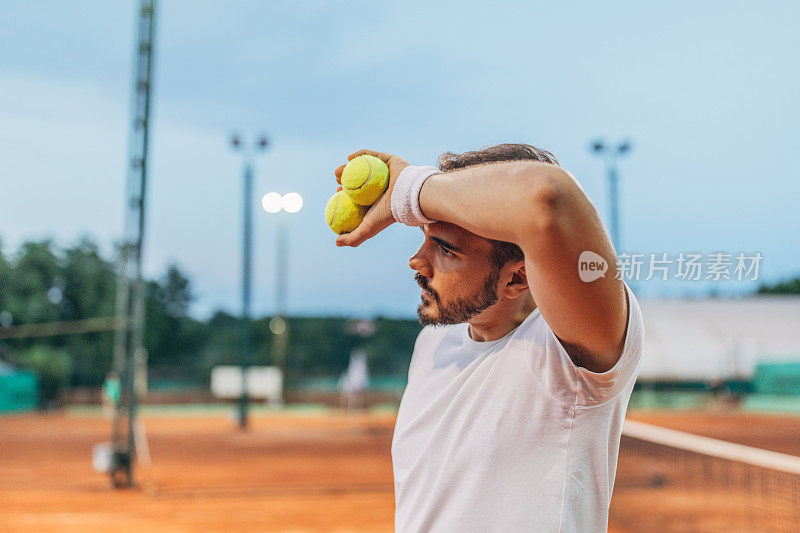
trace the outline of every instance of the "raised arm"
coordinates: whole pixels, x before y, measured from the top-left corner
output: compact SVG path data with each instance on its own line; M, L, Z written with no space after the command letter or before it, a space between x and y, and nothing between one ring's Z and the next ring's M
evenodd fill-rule
M574 178L559 166L531 161L513 161L486 164L434 175L426 180L420 192L419 201L422 211L428 218L453 223L481 237L516 243L525 255L525 271L531 293L543 317L577 363L594 372L603 372L611 369L620 357L627 323L627 300L623 283L615 277L617 261L615 252L596 210ZM386 198L382 198L372 209L364 223L351 234L340 236L336 244L356 246L392 223L391 212L386 220ZM607 260L608 268L605 276L590 282L583 282L578 275L579 257L583 251L592 251ZM389 162L392 176L398 174L407 163L398 157L368 151Z

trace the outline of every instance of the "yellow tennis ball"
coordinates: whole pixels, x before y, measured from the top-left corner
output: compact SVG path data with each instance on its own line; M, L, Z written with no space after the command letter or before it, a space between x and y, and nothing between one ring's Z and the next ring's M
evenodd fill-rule
M325 212L326 221L329 226L335 233L340 234L351 232L361 223L368 208L355 204L344 191L339 191L329 199L326 205Z
M388 186L389 170L387 164L378 158L370 155L361 155L351 160L342 171L341 184L343 189L354 202L360 205L367 206L371 205L381 196Z

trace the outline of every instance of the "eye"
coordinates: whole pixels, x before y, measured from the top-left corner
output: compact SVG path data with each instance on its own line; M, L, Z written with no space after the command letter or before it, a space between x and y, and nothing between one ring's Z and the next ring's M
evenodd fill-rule
M455 253L450 250L446 248L440 244L439 246L442 251L443 254L448 257L455 257L456 255Z

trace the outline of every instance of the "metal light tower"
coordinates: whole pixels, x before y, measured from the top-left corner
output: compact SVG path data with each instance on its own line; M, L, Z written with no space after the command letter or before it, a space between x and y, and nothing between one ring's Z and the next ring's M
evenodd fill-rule
M249 147L245 145L238 134L234 134L231 139L231 145L234 150L242 153L244 159L243 174L243 248L241 343L240 363L241 367L241 393L239 407L239 425L241 429L247 429L248 401L249 403L246 377L251 357L251 304L252 270L252 216L253 158L255 153L265 151L268 145L267 138L261 134L253 145Z
M266 193L262 198L262 207L269 213L278 214L278 231L276 261L276 315L270 322L269 327L273 337L273 363L280 368L282 376L285 382L289 329L286 318L287 306L287 286L288 226L284 213L296 213L302 208L303 202L302 196L296 192L292 192L282 195L276 192Z
M144 376L145 356L143 345L143 329L144 311L141 266L142 249L144 240L145 200L147 173L152 66L154 36L155 0L141 0L139 4L131 127L129 141L129 164L127 168L127 180L124 236L121 244L118 271L116 308L117 320L114 342L113 368L122 381L122 394L114 412L112 427L112 457L109 472L114 486L118 488L134 486L133 469L135 449L136 415L138 389L142 384L138 378Z
M619 192L617 162L618 159L628 154L632 147L630 140L621 141L614 147L607 145L604 140L599 139L592 142L590 149L593 154L604 157L606 161L609 186L610 215L611 235L613 243L617 251L622 250L619 216Z

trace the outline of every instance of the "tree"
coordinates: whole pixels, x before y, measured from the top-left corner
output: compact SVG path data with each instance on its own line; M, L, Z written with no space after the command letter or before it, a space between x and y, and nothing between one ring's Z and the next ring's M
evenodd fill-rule
M197 380L199 366L197 362L198 353L206 339L205 328L197 321L188 316L190 305L193 298L189 279L174 265L170 265L166 273L159 282L151 281L146 283L145 298L146 302L145 333L145 346L148 352L148 362L154 372L183 374Z
M113 264L101 257L98 246L85 236L75 246L64 250L61 262L61 277L63 281L64 319L73 320L115 315L116 282ZM95 385L101 382L111 365L113 346L113 331L64 336L63 345L71 356L73 361L71 379L71 384L80 386Z
M800 295L800 276L789 280L770 285L771 284L763 284L757 289L757 294L787 294Z
M101 257L97 245L85 237L80 240L76 246L64 250L61 270L64 287L64 299L66 303L65 318L70 320L102 316L112 316L115 311L115 303L116 283L114 265Z
M23 244L14 262L7 290L7 306L15 324L47 322L62 319L60 304L59 285L63 282L58 278L59 270L58 259L52 249L51 241L47 240L39 242L27 242Z
M11 277L13 273L12 267L8 262L4 254L3 255L2 241L0 241L0 312L10 313L8 308L11 298L12 279Z

